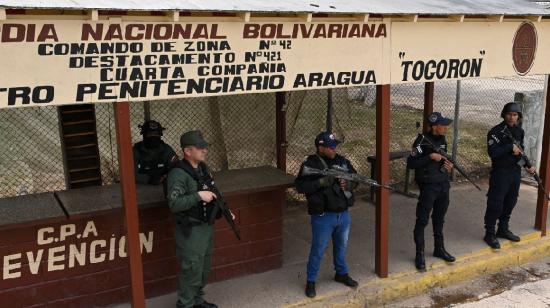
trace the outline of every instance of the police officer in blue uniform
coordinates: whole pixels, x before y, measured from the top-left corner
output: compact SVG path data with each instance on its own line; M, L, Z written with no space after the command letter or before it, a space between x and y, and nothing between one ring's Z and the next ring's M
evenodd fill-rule
M504 120L489 131L487 135L487 141L488 153L491 159L492 167L490 178L489 189L487 196L487 206L484 219L486 232L483 240L493 249L498 249L501 247L496 237L506 239L516 242L520 241L520 237L511 232L509 228L509 223L512 211L516 204L520 187L521 167L525 167L529 173L535 173L535 167L527 165L521 154L523 150L524 135L524 131L519 125L522 116L521 107L517 102L506 103L500 115ZM494 231L498 220L498 228L496 232ZM514 145L514 140L518 143Z
M413 234L416 247L415 266L420 271L426 271L424 252L425 245L424 238L424 230L429 222L430 213L432 213L432 220L434 239L434 251L433 256L440 258L448 262L454 262L455 258L451 254L447 252L444 246L443 230L444 218L448 208L449 202L449 192L450 186L449 179L449 175L454 165L435 151L433 147L434 146L447 152L447 144L445 137L448 125L452 123L452 120L444 117L438 112L433 112L427 119L430 128L429 132L418 136L413 144L411 153L407 160L407 166L411 169L415 169L415 178L420 190L416 212L416 221Z

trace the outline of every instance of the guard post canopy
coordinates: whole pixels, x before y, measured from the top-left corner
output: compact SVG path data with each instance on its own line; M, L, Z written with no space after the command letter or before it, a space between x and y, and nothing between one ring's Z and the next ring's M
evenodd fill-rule
M513 0L456 1L356 0L344 2L326 1L305 2L296 0L267 1L156 1L152 2L118 1L42 1L0 0L0 64L4 72L0 77L0 109L116 102L121 158L129 159L128 102L194 97L276 92L373 85L378 85L377 156L380 162L377 172L378 180L385 183L389 174L389 153L390 85L394 84L508 76L550 74L550 12L530 2ZM141 278L137 223L135 203L132 168L121 161L124 173L123 188L129 239L132 273ZM388 275L389 198L386 192L379 192L377 200L376 271L382 278ZM133 285L135 304L139 306L143 299L143 285L136 281ZM540 217L546 217L547 199L540 202ZM545 143L543 158L549 160L549 145ZM538 228L545 229L544 221L538 219ZM547 176L543 173L545 187L550 186ZM277 139L282 143L285 138L281 134Z

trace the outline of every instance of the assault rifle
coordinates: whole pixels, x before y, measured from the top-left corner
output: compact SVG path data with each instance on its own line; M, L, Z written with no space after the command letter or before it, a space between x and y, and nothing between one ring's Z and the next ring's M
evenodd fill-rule
M525 153L523 148L520 143L516 140L506 125L505 127L502 131L502 132L506 137L510 138L514 145L516 145L520 150L520 154L525 163L525 166L529 167L533 166L530 159L529 158ZM550 200L550 196L548 192L546 190L540 178L539 174L535 171L533 174L533 176L537 183L538 188L542 190L548 200Z
M301 173L305 176L313 175L330 176L340 179L354 182L366 184L370 186L373 186L388 189L394 191L398 190L388 185L381 184L374 180L366 176L355 173L350 173L336 166L330 169L326 169L322 170L306 166L304 166Z
M431 138L427 136L424 134L419 134L422 138L419 144L420 146L422 145L426 145L430 147L435 153L439 154L445 158L448 161L453 164L453 168L458 171L461 175L473 185L480 191L482 191L482 189L474 182L460 165L452 159L452 157L445 151L439 147L435 145ZM424 144L422 143L425 142Z
M225 219L228 223L238 240L242 240L241 239L240 233L233 219L232 214L222 194L213 182L211 186L211 191L216 195L216 199L214 201L214 207L209 218L209 224L214 224L215 219L220 213Z

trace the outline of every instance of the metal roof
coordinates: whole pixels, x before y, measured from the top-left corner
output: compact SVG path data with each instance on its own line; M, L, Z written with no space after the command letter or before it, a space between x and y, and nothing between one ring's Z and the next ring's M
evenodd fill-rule
M307 1L301 0L0 0L0 7L29 9L33 8L46 9L79 9L163 11L167 10L198 11L247 12L313 13L406 14L456 15L550 15L550 11L541 6L526 0L311 0Z

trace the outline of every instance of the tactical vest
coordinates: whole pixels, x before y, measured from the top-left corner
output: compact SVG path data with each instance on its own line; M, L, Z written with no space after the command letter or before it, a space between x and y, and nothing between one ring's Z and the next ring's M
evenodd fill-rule
M165 160L166 155L169 148L166 144L162 143L159 147L151 149L145 147L142 141L138 146L137 149L139 152L140 158L137 164L137 168L136 172L140 174L151 174L155 172L161 171L162 174L167 173L170 166L166 165L167 163Z
M311 215L318 215L327 212L342 212L346 210L354 204L354 195L351 193L348 199L340 187L338 181L336 181L332 186L323 188L311 194L307 194L306 197L308 205L308 213ZM332 160L330 165L322 158L318 154L309 155L304 165L318 169L327 169L334 165L342 166L347 168L347 163L345 158L339 155L336 156L334 160ZM308 176L309 180L317 181L323 176Z
M214 181L209 172L207 167L205 163L201 162L198 166L199 173L192 167L189 162L182 158L178 163L174 165L174 168L179 168L183 170L195 180L197 184L197 191L213 191ZM208 222L216 201L215 200L208 203L201 200L198 203L198 205L193 207L187 211L188 216L203 222ZM217 219L221 218L221 213L222 212L218 211L216 218Z
M520 156L515 156L512 151L511 151L497 158L491 158L492 166L494 168L510 168L519 169L520 165L524 165L525 163ZM496 146L510 145L513 144L513 140L509 137L503 132L507 125L504 122L494 127L493 127L489 133L489 141L493 142L489 146L493 145L494 142ZM516 141L523 142L523 137L524 133L522 128L516 126L512 128L508 128L509 133L511 133Z
M442 160L438 162L431 159L428 164L427 164L422 168L415 169L415 179L417 183L437 183L444 182L449 180L449 173L443 168L444 161ZM446 152L446 143L445 138L439 138L435 139L428 136L432 140L433 144L437 147L443 147ZM436 151L431 150L427 153L432 153Z

